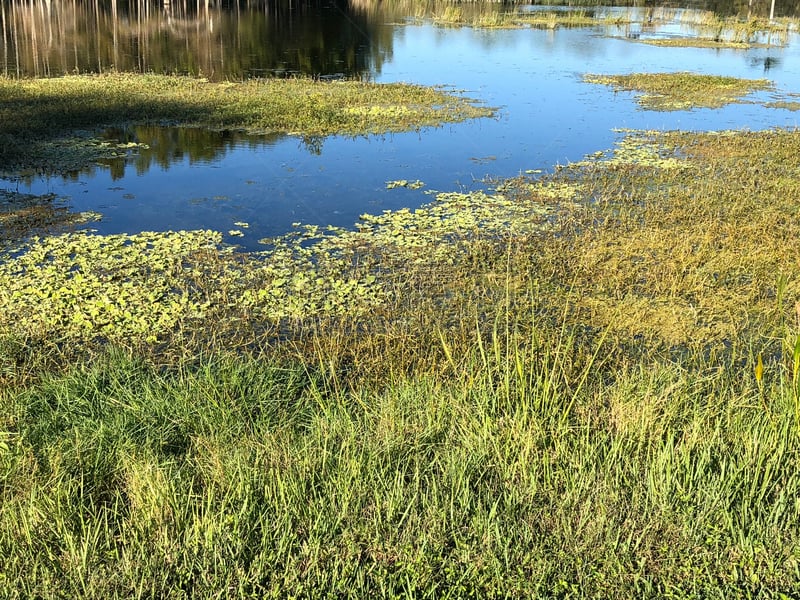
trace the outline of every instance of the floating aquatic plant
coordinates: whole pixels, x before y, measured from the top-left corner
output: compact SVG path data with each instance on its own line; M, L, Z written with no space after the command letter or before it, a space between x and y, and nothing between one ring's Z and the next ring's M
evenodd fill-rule
M414 190L422 188L425 184L421 180L410 181L404 179L400 180L389 181L385 184L387 189L406 188Z
M210 318L208 311L229 315L224 320L254 319L263 323L365 314L386 303L391 295L386 281L416 264L457 264L477 238L500 241L512 236L524 236L543 229L546 203L520 203L500 193L440 193L434 202L415 210L387 211L379 215L363 215L355 230L301 226L288 235L266 241L270 248L260 253L236 258L220 246L222 234L209 231L174 232L100 236L88 232L33 239L18 256L7 256L0 268L0 335L46 336L66 340L159 340L177 327ZM225 327L219 322L210 328Z
M21 255L0 262L0 332L31 335L44 335L66 340L76 340L101 338L122 339L131 336L153 339L173 327L182 318L202 315L203 305L187 286L187 272L190 260L195 253L215 247L221 240L220 235L209 231L195 231L103 236L83 233L75 233L33 239Z

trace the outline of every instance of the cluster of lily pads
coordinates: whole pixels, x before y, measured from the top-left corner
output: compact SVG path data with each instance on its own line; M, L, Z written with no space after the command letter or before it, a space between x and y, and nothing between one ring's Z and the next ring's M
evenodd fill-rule
M224 326L219 315L237 320L248 319L269 323L327 316L364 314L389 301L393 288L389 281L404 269L434 261L453 265L469 252L469 244L478 238L500 241L514 235L528 235L544 227L549 197L543 193L541 202L519 203L501 193L439 193L431 203L415 210L386 211L379 215L363 215L354 230L299 225L288 235L263 241L268 249L249 255L238 255L222 245L222 233L210 231L149 232L126 235L98 235L87 231L33 239L0 262L0 335L44 337L61 340L140 340L154 344L179 327L214 328Z

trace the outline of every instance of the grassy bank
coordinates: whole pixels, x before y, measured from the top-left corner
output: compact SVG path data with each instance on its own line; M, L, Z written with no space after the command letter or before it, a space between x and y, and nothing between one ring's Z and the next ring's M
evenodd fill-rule
M503 338L458 359L458 375L403 377L386 381L382 389L343 390L337 379L290 364L221 359L165 375L119 354L16 393L3 392L2 499L0 514L0 591L22 597L423 597L572 597L701 598L792 597L798 593L798 434L789 382L778 378L766 392L770 411L765 410L749 377L734 369L687 370L679 366L632 365L612 378L598 377L599 356L576 367L571 359L584 353L569 336L550 339L533 331L507 349Z
M358 280L376 294L349 296L340 308L273 315L241 300L252 289L265 307L283 289L276 306L291 306L293 294L309 299L309 288L287 286L287 275L248 276L247 261L189 250L162 272L178 274L198 256L211 274L234 266L238 275L223 281L196 276L180 294L225 293L201 313L130 334L144 345L109 354L104 340L70 329L81 349L37 338L35 328L5 338L1 432L0 586L25 596L62 597L364 596L397 597L792 597L798 594L800 428L797 261L793 258L798 133L775 131L754 133L631 135L615 150L544 177L506 182L497 196L442 198L421 212L402 211L367 220L358 232L305 231L297 246L277 244L273 251L310 261L291 275L320 286L321 259L301 252L308 239L316 238L329 255L366 269L375 280ZM150 304L161 315L177 290L163 290ZM126 281L153 282L153 270L130 268ZM61 357L88 365L52 370Z

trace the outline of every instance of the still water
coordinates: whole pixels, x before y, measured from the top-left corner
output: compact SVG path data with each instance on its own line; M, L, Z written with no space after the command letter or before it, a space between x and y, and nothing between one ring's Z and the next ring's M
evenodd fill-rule
M499 109L496 117L400 134L309 139L286 136L250 137L241 134L147 127L108 132L110 136L148 143L149 149L66 178L39 178L1 182L0 186L34 194L56 193L73 211L99 211L103 220L90 226L103 233L205 228L242 233L225 239L246 249L259 249L258 239L287 232L295 222L351 226L360 215L430 202L428 192L484 188L487 177L506 177L537 169L546 170L613 146L622 129L696 130L798 126L800 112L764 107L760 102L800 91L800 37L790 33L786 46L743 50L656 47L640 43L640 35L687 35L679 20L645 32L613 27L570 29L488 29L441 27L424 18L399 11L361 10L339 4L276 10L249 6L186 9L176 17L174 5L147 5L148 12L112 13L95 4L87 14L64 14L56 4L52 14L40 11L14 34L17 46L5 44L5 71L12 75L53 75L73 71L101 71L113 68L196 73L221 80L295 73L446 86ZM683 71L773 80L777 91L751 96L748 102L714 110L659 112L640 109L633 95L582 82L583 74ZM423 181L423 189L387 188L387 182L404 179ZM4 4L3 24L11 23L10 4ZM38 51L18 42L38 38Z

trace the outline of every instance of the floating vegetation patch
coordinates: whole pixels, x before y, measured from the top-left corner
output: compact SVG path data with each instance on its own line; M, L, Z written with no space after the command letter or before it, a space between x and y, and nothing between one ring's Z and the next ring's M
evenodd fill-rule
M60 340L91 340L96 339L121 340L131 336L157 341L157 336L175 326L178 321L191 316L200 317L206 305L191 291L191 258L198 253L215 248L220 241L220 235L209 231L196 231L103 236L81 233L66 234L33 240L22 255L0 262L0 331L5 334L44 336Z
M26 177L43 173L75 173L97 163L126 157L129 153L139 148L138 144L103 139L85 131L79 131L69 136L38 136L23 132L12 132L17 123L0 125L0 139L5 143L4 147L0 147L0 174L8 178Z
M541 202L519 203L502 194L471 193L439 193L434 202L414 210L386 211L379 215L362 215L355 231L302 225L294 233L278 238L261 240L271 246L257 270L263 283L259 289L244 292L244 303L268 319L296 319L334 313L366 313L391 299L392 289L403 291L392 283L407 278L414 266L457 265L472 252L472 244L480 240L498 243L510 237L527 235L543 229L549 208Z
M40 170L63 172L129 150L76 132L114 126L124 123L181 125L217 129L233 129L256 133L298 134L311 137L338 134L356 135L408 130L492 115L493 110L457 94L442 89L406 84L379 84L357 81L324 82L307 79L277 79L216 83L189 77L123 74L73 76L51 79L20 80L0 77L0 171Z
M764 104L764 106L770 108L787 110L792 111L796 111L800 110L800 101L794 100L777 100L779 101L768 102Z
M264 241L270 249L251 255L236 255L221 247L222 234L209 231L174 232L100 236L81 232L32 240L18 257L7 255L0 266L0 336L90 342L161 343L178 329L193 330L196 337L211 336L255 322L260 330L275 330L288 322L368 314L391 299L394 280L405 277L414 265L457 265L479 239L497 244L511 236L528 235L543 228L547 206L541 199L523 204L499 193L439 194L436 201L416 210L387 211L379 215L363 215L355 231L301 225L290 235ZM228 235L243 234L234 229Z
M390 181L386 182L386 189L405 188L416 190L421 188L425 185L421 180L409 181L404 179L402 180L398 180Z
M745 96L755 91L772 89L772 83L765 79L754 80L730 77L698 74L686 72L653 74L641 73L622 75L606 75L588 74L583 77L586 82L610 86L619 91L632 91L640 93L637 100L642 107L652 110L666 111L679 110L689 110L695 108L718 108L731 103L738 102Z
M754 48L764 48L771 47L773 44L755 42L719 40L695 37L669 37L667 38L640 38L636 41L650 45L665 47L681 47L727 49L746 50Z
M622 168L661 169L693 169L692 164L684 158L676 156L674 148L663 145L663 132L653 131L642 131L618 129L617 132L626 134L618 141L613 149L606 151L598 151L588 156L583 160L571 164L569 168L592 167L605 169Z

